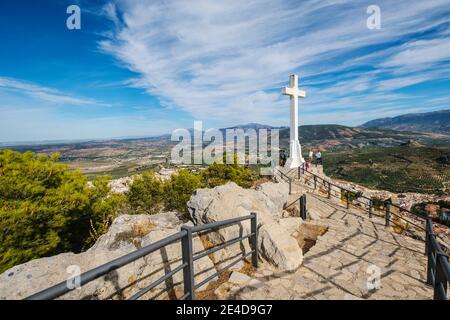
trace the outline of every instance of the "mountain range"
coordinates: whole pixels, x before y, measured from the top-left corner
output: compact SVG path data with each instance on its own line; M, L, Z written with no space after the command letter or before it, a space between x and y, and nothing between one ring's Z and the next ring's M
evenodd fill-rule
M402 131L428 132L450 134L450 109L448 110L443 110L424 113L413 113L392 117L381 118L369 121L361 125L362 128L381 128L390 129Z

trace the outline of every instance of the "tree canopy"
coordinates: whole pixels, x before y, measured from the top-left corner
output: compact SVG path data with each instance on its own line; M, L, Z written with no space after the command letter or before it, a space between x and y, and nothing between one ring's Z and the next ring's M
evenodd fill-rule
M120 202L120 196L108 196L110 189L108 185L108 177L100 178L89 184L87 178L77 171L70 171L66 165L57 162L59 158L58 153L51 156L36 155L32 152L21 153L8 150L0 150L0 273L12 266L40 257L49 256L66 251L79 251L94 240L96 233L101 233L105 223L112 220Z

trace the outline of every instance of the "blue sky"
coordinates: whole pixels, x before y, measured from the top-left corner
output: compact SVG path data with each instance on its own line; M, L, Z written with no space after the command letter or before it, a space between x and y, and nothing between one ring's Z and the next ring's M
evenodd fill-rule
M355 126L375 118L413 112L423 112L450 108L450 0L416 1L356 1L344 0L322 1L284 1L280 0L240 1L144 1L122 0L113 1L7 0L0 2L0 142L15 141L83 139L156 135L171 132L174 128L193 127L193 119L204 121L204 127L223 127L240 123L257 122L275 125L289 125L289 99L281 95L281 87L287 84L289 74L299 73L301 88L307 91L307 98L300 100L300 124L335 123ZM67 8L72 3L81 7L81 30L66 29ZM381 29L369 30L366 25L368 5L377 4L381 10Z

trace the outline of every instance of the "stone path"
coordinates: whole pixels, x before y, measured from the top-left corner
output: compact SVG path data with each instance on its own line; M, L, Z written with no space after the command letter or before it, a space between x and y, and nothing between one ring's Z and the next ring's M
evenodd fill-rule
M370 299L433 299L433 290L425 285L426 271L426 259L423 242L406 236L397 234L390 228L384 227L384 219L377 217L370 218L360 209L347 209L340 204L316 194L308 193L307 203L308 209L320 214L322 218L314 222L328 227L328 231L317 239L316 244L305 254L302 266L293 273L278 273L263 265L259 268L255 278L246 285L237 287L229 284L221 298L228 299ZM368 290L367 282L376 276L379 269L379 289Z

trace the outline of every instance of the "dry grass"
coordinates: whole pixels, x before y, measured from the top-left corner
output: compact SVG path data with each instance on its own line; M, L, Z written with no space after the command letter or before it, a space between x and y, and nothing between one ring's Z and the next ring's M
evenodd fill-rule
M144 224L139 224L133 225L132 229L132 233L134 237L142 237L146 235L155 229L155 225L151 223L146 223Z
M227 270L218 276L217 280L213 280L209 282L206 289L198 292L196 292L196 299L199 300L217 300L219 299L217 295L215 294L215 290L219 287L224 283L227 282L231 275L232 271L228 270Z
M196 292L196 299L201 300L217 300L219 299L215 292L217 288L228 281L232 273L232 270L226 270L219 275L216 279L209 282L205 290L200 291ZM256 272L256 270L249 261L243 260L245 266L238 271L251 276ZM208 237L204 235L199 236L205 250L211 249L216 246ZM213 254L208 255L215 267L217 271L218 265Z

